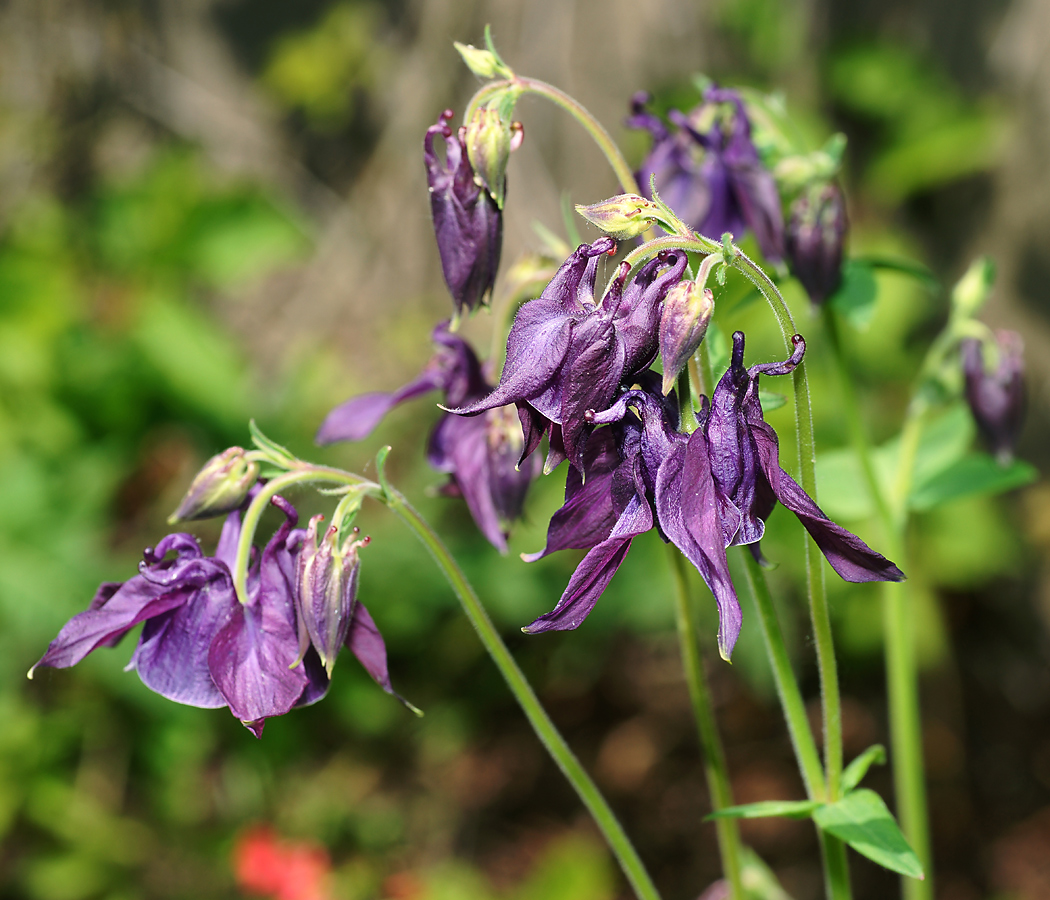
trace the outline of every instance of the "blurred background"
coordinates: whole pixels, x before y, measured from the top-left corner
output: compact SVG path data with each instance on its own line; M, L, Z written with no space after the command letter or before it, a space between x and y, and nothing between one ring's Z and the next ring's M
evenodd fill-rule
M663 105L694 103L693 74L780 92L814 149L837 129L849 136L844 175L853 227L852 251L922 261L949 287L978 253L993 256L1000 274L985 320L1021 331L1027 343L1031 411L1020 454L1045 472L1050 462L1050 178L1050 6L1041 0L723 0L637 4L619 0L13 0L0 4L0 897L40 900L239 897L233 849L262 824L319 854L330 881L299 897L603 900L630 895L575 797L542 751L423 549L380 509L366 511L361 596L386 636L395 686L427 713L417 721L344 656L325 702L269 722L259 742L227 713L171 705L123 671L133 640L70 669L23 677L67 618L85 607L99 581L127 579L202 462L224 446L246 443L248 417L299 454L366 471L379 445L392 443L391 476L447 537L556 721L623 817L667 900L693 900L720 872L676 642L665 551L654 534L643 537L584 628L526 639L517 628L554 605L576 561L570 553L527 567L516 554L538 548L563 487L561 471L537 484L506 559L485 544L460 503L435 497L422 436L438 412L426 399L401 408L363 445L313 450L312 434L328 409L357 391L394 388L412 378L428 356L430 327L451 311L430 229L421 135L446 106L461 112L476 86L451 41L480 43L485 23L515 70L556 83L591 108L637 163L649 140L620 126L633 91L649 89ZM1038 483L1003 498L970 498L917 517L910 536L939 899L1050 897L1050 487ZM526 141L510 163L503 274L523 252L539 249L534 220L564 236L563 202L597 202L617 189L587 135L543 100L520 103ZM732 669L715 657L713 604L704 603L708 662L738 802L803 796L756 631L746 626ZM878 273L874 318L849 336L869 420L879 441L894 434L925 345L947 318L947 296L899 275ZM878 594L832 580L849 756L887 737ZM766 547L807 697L818 694L797 563L802 529L778 511ZM744 835L798 900L820 895L817 848L808 822L745 822ZM836 384L801 289L789 282L787 295L810 342L819 442L829 452L847 445ZM726 330L745 326L754 359L782 352L770 315L731 286L717 316ZM857 898L894 896L895 877L854 858ZM493 320L483 312L465 330L486 348ZM860 535L876 535L874 523L849 519L848 495L838 507ZM791 447L788 409L771 417ZM889 772L868 779L892 802ZM328 505L297 494L303 517ZM206 522L197 529L207 549L218 529Z

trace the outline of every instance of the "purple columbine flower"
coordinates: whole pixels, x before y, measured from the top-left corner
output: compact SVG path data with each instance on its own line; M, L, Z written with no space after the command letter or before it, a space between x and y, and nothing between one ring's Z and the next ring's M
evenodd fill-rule
M463 498L481 532L501 552L505 552L509 524L520 517L529 485L538 474L539 460L519 466L525 444L522 430L511 409L495 407L473 420L446 414L438 422L429 440L428 459L434 468L451 476L444 493ZM366 438L392 407L429 391L442 390L447 408L471 404L490 394L492 387L485 379L476 354L462 338L450 332L447 321L436 326L432 337L438 348L420 375L413 381L394 392L376 392L356 396L330 411L315 437L318 444Z
M1005 330L995 331L995 341L998 352L998 364L992 372L985 367L983 342L973 339L964 340L961 346L966 397L975 421L985 442L1001 463L1007 464L1012 458L1025 416L1026 397L1024 377L1023 342L1019 334Z
M759 375L787 375L802 361L806 344L800 335L795 335L793 356L781 363L759 364L746 369L743 364L745 338L741 331L733 334L733 349L731 365L714 390L708 415L703 427L709 446L712 471L716 487L726 545L752 544L757 554L757 544L764 534L765 522L778 501L797 516L835 570L843 579L851 582L900 581L905 577L897 566L873 550L857 537L828 518L798 484L779 466L778 436L764 420L758 392Z
M328 677L312 647L297 666L299 643L295 603L297 558L305 532L295 528L298 514L282 497L272 500L287 517L248 573L248 598L245 604L238 602L231 575L241 528L240 512L229 513L214 557L204 557L194 535L173 533L145 551L139 574L123 584L103 583L87 610L70 619L29 674L41 666L59 668L71 667L100 646L114 646L134 625L145 623L137 646L127 668L137 670L145 686L176 702L203 708L225 707L259 738L266 719L318 700L327 691ZM382 640L360 603L345 642L382 687L391 693Z
M751 126L740 95L734 90L711 87L705 93L703 103L686 115L674 109L668 115L677 130L672 132L660 119L645 108L649 98L645 93L636 94L632 101L632 115L625 120L629 126L649 130L655 142L636 175L642 190L648 197L651 177L655 175L657 192L684 222L711 239L720 240L723 233L728 232L739 238L746 227L751 229L765 257L771 262L779 262L784 256L784 231L780 200L772 174L762 165L751 137ZM717 115L705 131L703 121L712 104L729 106L725 115Z
M432 216L444 277L454 301L457 317L482 305L493 287L499 263L502 240L502 215L495 199L480 185L470 164L464 139L464 128L455 133L448 123L454 113L447 109L439 118L438 123L427 130L424 142L424 157L430 194ZM445 157L443 162L434 150L434 139L439 136L445 141Z
M550 434L553 454L546 463L549 471L563 453L581 471L585 439L593 427L585 419L586 411L607 408L622 386L648 367L657 354L661 304L669 289L682 278L687 260L685 252L666 251L641 267L629 284L625 284L629 269L624 263L607 294L598 303L593 296L599 258L615 252L616 243L605 236L589 245L581 245L564 263L538 299L527 302L520 308L508 337L506 361L498 387L485 398L450 409L461 415L473 415L511 403L517 405L524 432L526 457L537 447L544 431Z
M729 659L741 626L740 608L729 574L720 515L706 441L701 430L689 435L679 432L675 396L662 397L654 379L647 379L645 388L625 392L609 410L588 416L594 424L611 424L610 428L598 430L587 443L584 458L586 481L571 470L567 477L566 502L551 520L546 549L525 559L531 561L563 548L588 549L555 608L526 627L528 633L578 628L625 558L634 537L656 526L663 539L674 544L694 565L714 593L719 611L718 645L722 657Z
M785 239L786 252L792 273L799 279L814 304L819 306L838 289L841 279L843 248L848 226L844 197L837 184L829 183L815 189L804 191L792 204Z

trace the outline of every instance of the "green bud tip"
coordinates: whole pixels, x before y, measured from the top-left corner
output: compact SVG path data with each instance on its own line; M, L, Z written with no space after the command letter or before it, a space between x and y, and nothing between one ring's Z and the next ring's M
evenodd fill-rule
M628 240L643 234L659 219L659 207L654 203L636 194L622 194L592 205L576 205L575 210L586 220L617 240Z

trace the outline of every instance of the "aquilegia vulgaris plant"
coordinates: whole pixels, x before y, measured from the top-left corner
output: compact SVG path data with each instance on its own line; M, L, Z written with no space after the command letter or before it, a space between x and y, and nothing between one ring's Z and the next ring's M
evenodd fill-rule
M914 485L925 422L963 397L996 459L973 453L966 464L1003 473L999 483L1013 487L1026 476L1011 460L1024 408L1020 339L991 331L974 318L991 286L991 267L981 262L956 286L947 327L929 349L895 452L893 482L876 466L843 353L839 313L849 217L838 177L842 140L808 152L752 114L765 102L758 94L705 84L694 109L657 116L643 94L632 99L627 125L649 131L653 145L635 175L604 129L579 103L548 84L513 73L486 37L486 49L457 45L468 66L483 80L458 129L446 109L422 140L432 219L453 317L433 327L434 354L400 389L353 396L331 411L316 434L318 444L360 440L371 433L394 406L437 392L443 412L428 438L427 459L447 480L442 493L463 499L482 535L502 554L534 480L565 465L564 504L550 516L545 547L523 557L528 563L562 550L584 551L559 600L522 630L530 635L581 627L626 558L635 537L655 529L671 553L682 654L699 731L725 875L720 895L743 900L748 865L734 819L772 815L812 818L820 839L828 897L850 897L847 846L901 875L910 898L930 897L930 854L916 722L915 667L904 627L905 530L915 488L929 507L943 470ZM367 499L386 505L419 537L442 570L537 733L591 812L639 898L659 897L639 856L607 804L549 719L442 540L386 478L387 447L377 456L375 480L298 458L250 424L252 449L230 448L212 458L195 478L172 522L226 516L215 554L207 556L191 533L172 533L145 551L138 573L122 584L103 584L87 609L69 620L34 667L67 668L143 625L129 665L148 688L176 702L204 708L225 707L259 738L268 719L325 697L340 649L347 646L382 689L393 694L382 636L357 589L369 539L355 525ZM524 136L514 106L527 92L545 97L570 113L599 144L622 192L576 209L604 234L572 248L543 288L516 309L507 333L497 285L508 160ZM703 645L729 660L742 629L757 628L763 636L808 800L735 806L700 660ZM837 674L822 560L846 582L884 583L894 765L902 830L878 794L858 786L871 763L885 761L885 750L873 746L844 768ZM880 520L879 552L824 513L818 504L806 342L778 288L791 272L813 303L807 328L822 316L831 360L839 373L860 479ZM802 548L825 727L820 754L772 605L761 545L768 520L778 503L797 517L808 535ZM784 354L769 362L746 358L745 335L715 310L727 278L743 276L766 302L784 337ZM460 320L491 304L497 340L507 351L498 379L457 331ZM759 383L790 378L796 415L789 473L765 408L772 400ZM719 620L717 636L700 635L688 595L684 564L692 564L712 593ZM329 520L317 515L303 529L286 494L307 484L339 497ZM261 514L272 504L285 519L260 552L253 547ZM741 615L740 589L755 598L756 622ZM768 266L752 261L739 244L751 237ZM732 348L718 353L712 336L729 334Z

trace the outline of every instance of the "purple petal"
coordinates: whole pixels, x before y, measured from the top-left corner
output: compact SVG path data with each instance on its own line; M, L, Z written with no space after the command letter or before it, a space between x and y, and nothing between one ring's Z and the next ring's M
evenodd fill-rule
M428 367L418 378L394 392L373 392L356 396L331 410L320 427L315 437L315 443L323 445L339 441L356 441L367 437L394 406L428 392L442 387L441 374Z
M898 582L905 579L904 573L893 563L872 549L862 540L828 518L811 498L779 465L777 444L772 429L753 429L763 470L778 500L799 518L835 571L845 580L851 582L890 581Z
M656 490L656 508L661 527L671 541L694 565L714 595L719 613L718 647L721 656L729 661L741 627L741 611L728 569L716 487L712 475L704 433L698 430L691 435L687 443L663 462L657 475Z
M589 551L577 567L555 609L531 622L523 631L530 634L554 630L572 630L578 627L590 612L624 560L634 537L651 529L653 524L652 513L647 501L636 494L620 517L609 538Z
M138 645L127 667L138 671L139 677L148 688L172 701L202 708L219 708L227 704L213 681L208 666L208 650L218 631L227 624L237 603L231 580L228 575L189 593L187 602L163 615L152 618L146 622Z
M101 587L88 609L76 615L64 625L43 656L30 671L30 677L38 666L65 668L76 664L98 647L111 646L136 624L174 609L187 601L192 590L159 585L138 574L108 596Z
M393 689L389 675L386 649L384 641L368 610L359 601L356 606L353 621L345 644L354 654L368 673L380 687L400 701L411 710L421 715L416 708Z
M326 670L315 649L311 646L306 652L303 658L302 667L307 677L307 684L303 692L295 703L293 707L309 706L324 698L330 686L330 681Z

